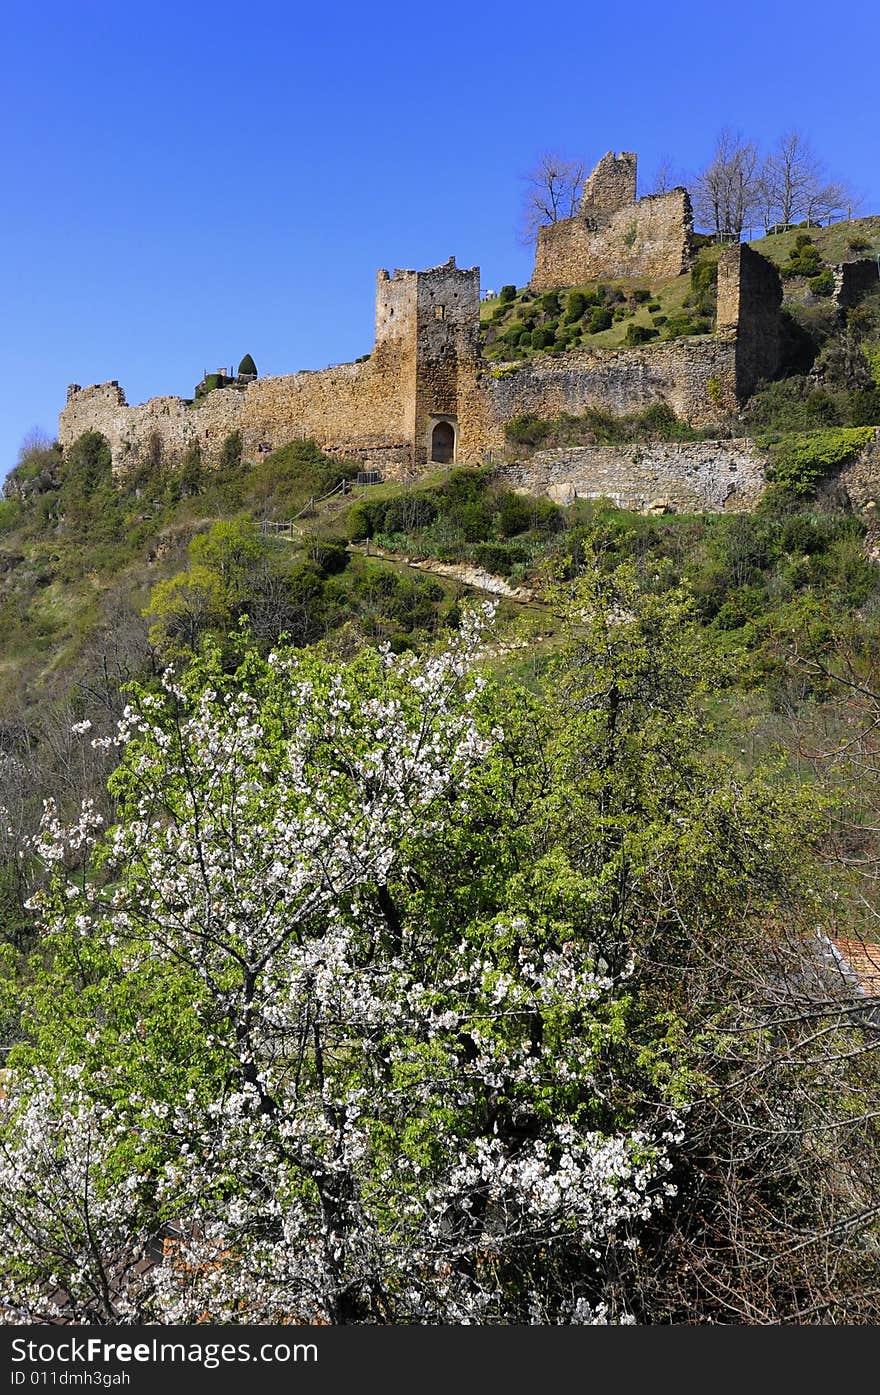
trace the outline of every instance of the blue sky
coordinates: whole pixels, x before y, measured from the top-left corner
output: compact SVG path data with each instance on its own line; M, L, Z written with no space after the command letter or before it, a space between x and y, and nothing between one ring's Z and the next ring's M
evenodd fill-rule
M876 63L880 45L878 7L856 3L836 16L812 0L713 5L556 3L467 5L240 3L154 0L138 7L121 0L5 0L0 33L0 83L5 118L0 163L5 216L0 220L0 475L13 464L22 438L35 427L53 435L68 385L118 378L132 403L157 394L189 395L203 372L252 354L261 373L282 373L351 359L371 348L374 274L378 267L435 265L454 253L460 265L481 265L483 287L528 280L531 257L515 236L523 174L546 147L584 156L591 164L610 148L636 150L645 181L665 156L684 174L704 164L720 126L731 125L765 145L796 124L829 166L859 188L865 212L880 212Z

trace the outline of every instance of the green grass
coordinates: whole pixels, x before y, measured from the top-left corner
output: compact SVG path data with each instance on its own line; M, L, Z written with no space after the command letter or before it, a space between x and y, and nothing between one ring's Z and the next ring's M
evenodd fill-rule
M690 272L662 282L651 282L644 278L626 279L604 279L566 288L559 293L562 310L560 321L564 318L566 297L572 292L593 293L600 284L612 292L620 292L625 298L625 317L614 321L609 328L592 334L584 329L567 351L615 350L624 346L628 325L656 326L655 315L666 316L668 320L687 312L685 303L692 293ZM480 318L484 352L488 362L499 364L526 360L549 351L520 345L513 354L499 340L499 336L518 319L535 315L538 323L547 318L540 310L541 299L525 287L519 289L515 299L503 305L503 315L495 317L501 303L497 298L481 304ZM710 248L699 254L699 261L714 262L720 249ZM650 301L639 303L632 299L632 291L650 291ZM642 346L650 350L651 344L663 342L664 329L661 324L659 338ZM646 307L650 304L659 304L659 309L652 312Z
M840 222L822 228L797 228L787 232L754 239L749 245L779 267L789 261L799 233L805 232L814 240L824 261L833 264L880 254L880 215ZM871 243L871 250L851 251L847 245L849 238L863 237Z

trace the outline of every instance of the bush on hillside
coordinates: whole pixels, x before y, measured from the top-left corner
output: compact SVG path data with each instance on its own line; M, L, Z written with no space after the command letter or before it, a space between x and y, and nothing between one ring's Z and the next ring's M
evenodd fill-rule
M826 269L819 274L809 279L808 286L811 293L817 296L824 297L830 296L833 292L834 288L834 277L831 271Z
M652 326L648 326L632 323L627 328L624 342L629 346L636 346L647 342L658 337L659 333L658 329Z
M582 292L574 291L568 293L564 322L568 324L572 324L582 319L588 303L587 298Z

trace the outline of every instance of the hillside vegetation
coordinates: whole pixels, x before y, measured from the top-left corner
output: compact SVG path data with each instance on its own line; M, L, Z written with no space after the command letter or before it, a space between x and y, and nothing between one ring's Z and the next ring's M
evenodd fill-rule
M149 459L114 479L106 440L88 431L67 450L31 440L9 478L0 510L0 1039L6 1059L0 1137L0 1305L7 1320L107 1323L876 1323L880 1147L876 1007L839 956L877 941L880 804L880 576L868 523L834 483L880 422L880 297L840 314L809 286L824 246L788 235L790 376L762 387L730 431L755 433L770 452L770 489L751 515L638 515L599 499L563 506L512 491L496 463L357 488L356 471L300 440L249 466L230 435L219 468ZM668 288L581 288L552 302L515 293L486 308L487 351L525 356L640 327L666 334L707 331L713 315L713 248L705 248L693 275ZM629 416L521 417L510 425L510 456L555 443L683 441L697 435L664 407ZM478 581L507 582L508 597L492 604Z

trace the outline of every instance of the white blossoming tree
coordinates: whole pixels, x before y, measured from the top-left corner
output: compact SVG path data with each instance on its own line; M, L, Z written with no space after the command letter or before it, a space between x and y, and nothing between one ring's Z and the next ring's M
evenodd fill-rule
M0 1101L0 1277L7 1321L63 1317L77 1322L518 1323L727 1320L731 1292L755 1266L775 1275L770 1296L750 1289L741 1309L772 1319L803 1304L830 1214L847 1224L853 1194L844 1156L817 1175L817 1138L851 1049L815 1065L811 1020L788 1001L816 978L809 846L821 824L821 802L771 771L745 779L709 740L705 699L719 678L685 596L645 594L632 573L595 564L565 603L572 632L539 697L483 680L487 615L472 615L446 646L422 656L366 652L346 664L292 651L247 658L233 675L210 652L183 676L134 692L119 732L112 827L88 803L71 829L48 806L38 849L53 873L39 907L44 931L29 976L4 1011L21 1024ZM862 1293L865 1267L844 1247L833 1252L833 1272Z
M625 1048L629 962L618 962L585 927L589 885L561 847L535 845L534 813L548 794L539 712L524 698L507 695L505 717L473 670L483 631L473 616L445 649L425 657L366 654L343 667L288 652L248 660L231 679L209 658L183 678L134 695L118 734L122 762L112 781L120 819L105 832L88 806L76 828L65 830L47 808L40 852L58 871L40 906L46 927L34 984L23 1002L28 1039L13 1056L2 1107L0 1230L5 1311L12 1321L57 1314L87 1322L560 1322L609 1320L602 1275L673 1188L668 1177L679 1124L671 1093L651 1080L649 1051ZM627 1320L626 1304L614 1303L611 1320Z

